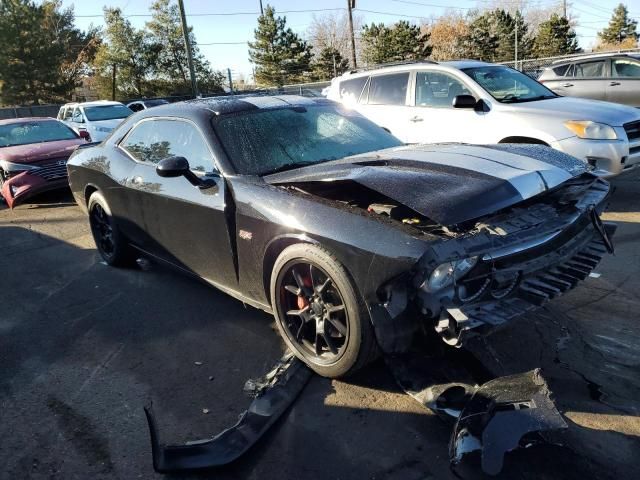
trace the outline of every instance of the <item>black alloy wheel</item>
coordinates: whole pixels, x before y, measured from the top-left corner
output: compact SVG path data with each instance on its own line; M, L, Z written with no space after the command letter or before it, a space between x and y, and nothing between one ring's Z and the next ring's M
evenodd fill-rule
M276 324L285 343L296 355L318 374L332 379L349 375L371 362L379 353L368 310L347 270L332 253L318 245L302 243L291 245L284 249L277 258L273 267L270 285L271 302Z
M308 262L294 262L289 264L281 273L279 281L279 311L284 312L284 329L289 339L294 342L309 356L314 357L315 362L321 364L333 364L343 355L348 343L349 329L349 320L342 295L329 275L318 266Z
M87 206L91 231L98 251L106 263L112 266L128 266L133 264L134 256L131 248L127 240L120 232L117 224L105 199L101 193L97 191L90 196Z
M113 229L110 217L99 203L95 203L91 209L90 214L90 222L91 228L97 248L103 257L113 257L115 250L115 244L113 236Z

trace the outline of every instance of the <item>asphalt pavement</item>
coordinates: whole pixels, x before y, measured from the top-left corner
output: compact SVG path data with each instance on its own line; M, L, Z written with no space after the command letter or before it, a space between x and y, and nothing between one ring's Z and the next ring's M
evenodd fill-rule
M163 441L176 442L207 437L233 424L251 401L242 391L246 380L266 373L284 351L271 317L239 302L198 281L153 263L146 269L114 269L104 264L95 250L86 219L67 191L45 194L13 211L0 207L0 479L162 478L153 471L143 406L153 402ZM501 479L637 479L640 434L640 171L612 181L616 188L606 219L618 222L615 256L608 256L596 270L601 276L591 279L536 314L529 315L468 347L482 365L496 376L517 373L540 367L570 428L554 437L555 445L538 445L508 453ZM400 391L381 360L347 381L332 381L314 376L294 405L248 455L229 467L209 472L167 476L171 478L261 479L485 479L473 457L452 470L447 451L451 427Z

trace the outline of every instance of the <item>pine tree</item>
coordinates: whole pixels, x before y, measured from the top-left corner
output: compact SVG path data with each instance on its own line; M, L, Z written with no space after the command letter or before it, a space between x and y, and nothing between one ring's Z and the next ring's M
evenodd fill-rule
M537 57L546 57L571 54L580 52L575 32L571 27L567 19L556 14L553 14L550 19L539 24L538 31L533 43L533 55Z
M430 54L431 48L428 43L429 34L421 31L417 25L413 25L406 21L400 21L390 27L381 24L364 25L361 37L363 48L362 56L365 62L370 65L405 60L414 60L426 57Z
M522 15L518 10L514 16L504 10L499 9L491 12L498 39L498 45L495 54L494 61L500 62L507 61L514 61L516 52L515 46L517 41L517 52L519 60L525 58L530 57L532 42L528 34L528 27Z
M491 16L484 14L477 17L470 23L468 33L461 41L462 48L466 57L483 61L494 61L496 50L499 43L499 39L494 27Z
M96 30L82 32L74 26L74 17L72 9L61 10L59 1L47 0L37 3L31 0L1 0L0 5L0 97L3 104L15 104L59 102L69 99L75 87L80 83L80 78L87 72L87 64L92 58L99 43Z
M147 35L147 41L152 45L156 52L154 73L155 77L168 83L168 87L173 94L186 94L191 93L190 78L187 55L178 5L167 0L156 0L151 7L152 19L146 23ZM203 93L212 93L220 91L225 78L221 72L214 72L209 63L200 52L193 31L189 27L189 37L192 50L193 62L199 91Z
M148 42L143 31L134 27L123 15L119 8L104 8L105 27L104 34L106 41L101 46L96 56L94 67L96 72L99 95L107 98L111 96L113 68L116 70L116 92L117 98L137 97L144 95L153 95L149 82L154 64L157 60L157 48Z
M517 32L518 59L527 58L531 53L532 41L528 33L528 26L519 10L513 15L503 9L497 9L478 16L469 24L469 33L463 38L462 43L467 56L478 60L498 62L513 61L515 57L516 35L516 26Z
M336 48L326 47L319 53L313 63L313 75L316 80L327 80L340 75L349 69L349 63L348 59L344 58Z
M637 20L629 18L628 9L624 4L620 3L614 10L608 26L598 33L599 38L603 43L610 44L623 43L626 39L630 38L635 41L638 41L637 24Z
M277 17L274 7L267 5L263 14L258 19L258 28L254 30L255 42L249 42L249 56L251 61L255 66L255 79L258 84L267 85L282 85L301 81L311 74L311 47L295 33L291 29L286 27L286 17Z

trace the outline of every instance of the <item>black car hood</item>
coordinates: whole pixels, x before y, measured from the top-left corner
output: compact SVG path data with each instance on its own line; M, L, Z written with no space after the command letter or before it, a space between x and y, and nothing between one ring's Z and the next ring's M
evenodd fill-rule
M545 146L535 145L497 145L485 146L454 144L438 145L419 145L393 148L349 157L343 159L265 176L263 180L274 185L293 185L314 182L344 182L347 189L349 182L355 182L406 206L442 225L453 225L497 211L544 192L586 171L586 165L579 160Z

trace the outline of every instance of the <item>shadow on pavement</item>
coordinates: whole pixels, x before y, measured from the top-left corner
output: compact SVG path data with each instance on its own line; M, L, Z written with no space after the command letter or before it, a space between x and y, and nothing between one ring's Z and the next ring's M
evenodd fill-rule
M281 356L282 346L269 316L189 278L155 265L149 271L112 269L100 263L97 253L22 227L0 225L0 246L8 247L0 258L0 290L4 295L0 319L0 457L7 478L162 478L152 471L149 441L142 407L152 398L162 432L173 441L207 437L233 424L251 400L241 393L246 379L262 375ZM541 445L507 454L502 475L491 478L522 479L634 478L640 442L638 374L638 269L625 264L625 259L637 259L640 224L626 223L618 256L601 267L602 279L593 279L540 313L526 317L469 346L479 366L498 376L542 367L557 404L571 428L553 439L565 446ZM451 427L400 391L381 360L345 382L314 377L294 406L239 463L214 471L166 478L379 478L383 479L484 478L474 458L450 471L447 450ZM37 198L40 204L17 209L65 206L72 201L69 193L53 192Z

